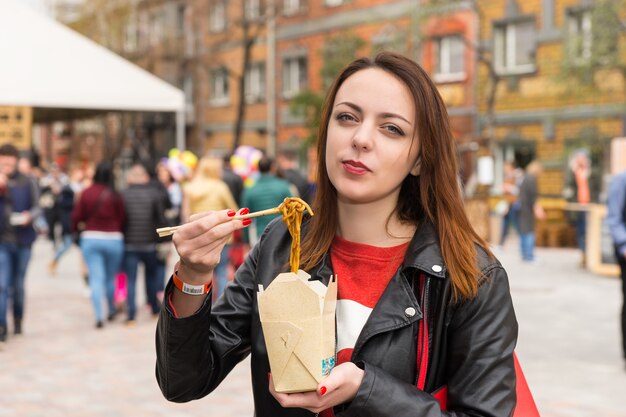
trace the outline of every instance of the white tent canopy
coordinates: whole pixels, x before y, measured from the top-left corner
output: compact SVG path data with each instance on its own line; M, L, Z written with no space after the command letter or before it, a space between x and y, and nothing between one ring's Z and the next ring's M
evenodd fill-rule
M38 108L48 108L126 111L160 111L177 113L177 146L184 150L184 118L185 100L183 92L54 20L9 0L0 0L0 105L23 106Z

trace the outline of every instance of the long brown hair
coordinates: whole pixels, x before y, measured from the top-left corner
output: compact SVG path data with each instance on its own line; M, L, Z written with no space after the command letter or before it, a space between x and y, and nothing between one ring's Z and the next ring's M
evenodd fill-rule
M360 70L371 68L379 68L393 75L404 83L410 91L415 102L417 130L414 140L419 140L421 165L420 176L408 175L403 182L396 211L400 220L416 224L426 221L434 224L437 229L442 253L452 284L452 293L455 300L473 298L477 293L480 272L476 260L476 244L482 246L487 253L491 254L485 241L475 232L467 218L457 176L457 164L455 146L445 105L429 76L417 63L402 55L390 52L381 52L372 60L368 58L357 59L343 69L329 89L323 106L318 137L317 190L313 206L317 215L312 217L302 243L302 269L309 269L319 262L329 250L338 226L337 192L328 177L325 159L327 140L327 130L337 92L346 79Z

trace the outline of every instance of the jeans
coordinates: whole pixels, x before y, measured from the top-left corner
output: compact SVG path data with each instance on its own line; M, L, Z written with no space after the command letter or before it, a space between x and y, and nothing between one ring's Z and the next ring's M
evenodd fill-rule
M586 230L587 216L586 212L580 212L582 213L577 213L576 224L575 223L576 231L577 247L585 253L586 241Z
M54 256L54 262L58 262L63 255L69 250L72 245L73 242L71 234L64 234L62 237L62 246L57 249Z
M128 281L128 293L127 297L128 311L128 320L134 320L136 315L136 287L137 273L139 262L142 262L144 266L146 295L153 314L157 314L160 309L160 304L157 298L157 292L160 290L158 273L159 271L156 250L130 250L126 249L124 255L124 270L127 275Z
M520 232L519 225L519 208L518 203L512 203L509 210L502 220L502 228L500 241L500 245L503 246L507 237L510 226L512 226L519 236Z
M534 261L535 232L530 232L528 233L522 233L520 236L520 246L521 250L522 260L527 261Z
M617 247L615 247L615 253L618 263L620 267L620 273L622 284L622 299L621 322L622 346L622 351L624 359L626 359L626 259L623 253L620 253Z
M114 298L115 284L115 274L120 271L124 250L124 244L122 239L81 238L80 246L89 272L89 284L91 292L91 297L97 321L104 321L104 315L101 300L106 295L109 316L115 312Z
M25 245L4 243L0 243L0 326L6 328L7 324L7 313L9 300L12 300L13 314L14 321L23 319L25 294L24 291L24 285L27 267L31 256L31 245Z

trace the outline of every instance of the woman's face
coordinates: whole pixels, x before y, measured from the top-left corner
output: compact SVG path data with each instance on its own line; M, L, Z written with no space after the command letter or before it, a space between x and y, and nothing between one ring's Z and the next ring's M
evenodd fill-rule
M397 200L402 181L410 174L419 175L419 164L416 163L419 151L419 143L417 138L411 147L416 130L415 105L409 90L397 77L377 68L370 68L359 71L348 78L339 89L335 98L327 131L326 162L328 175L338 194L339 201L350 203L370 203L385 199L393 199L394 205Z

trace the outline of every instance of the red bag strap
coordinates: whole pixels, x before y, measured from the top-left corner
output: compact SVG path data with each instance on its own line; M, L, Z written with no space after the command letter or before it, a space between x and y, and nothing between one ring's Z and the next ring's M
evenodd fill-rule
M429 338L428 334L427 315L427 310L425 304L424 288L425 284L425 277L423 271L420 275L420 303L423 316L419 325L417 351L417 389L424 390L428 365L429 350L428 343Z

